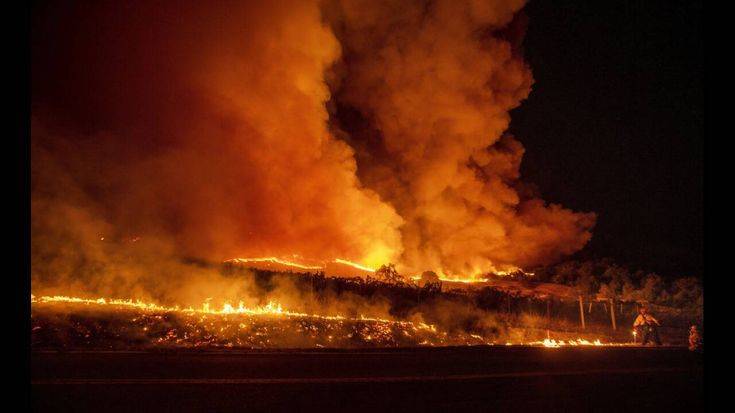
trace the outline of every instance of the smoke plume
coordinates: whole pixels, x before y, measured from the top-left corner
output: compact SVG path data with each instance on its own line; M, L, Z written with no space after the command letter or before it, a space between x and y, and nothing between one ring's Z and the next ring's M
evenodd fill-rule
M468 274L548 263L582 248L590 238L595 215L576 213L522 194L519 167L524 149L518 141L504 133L510 121L509 112L529 95L533 78L518 49L526 20L519 12L525 1L468 1L440 0L423 2L346 0L332 3L331 11L336 33L344 48L344 65L338 69L343 75L339 88L337 111L362 121L346 125L347 139L357 148L358 172L363 183L376 191L396 209L406 223L401 227L404 251L401 263L412 272L428 268L443 270L450 274Z
M338 257L373 263L397 259L400 253L399 217L392 208L358 182L352 148L328 134L325 103L330 93L323 79L324 70L339 57L339 44L322 22L316 2L292 1L275 4L226 2L213 7L198 2L138 3L131 6L116 1L68 11L69 3L47 11L33 40L39 47L34 66L33 184L34 207L46 201L54 205L69 204L110 225L94 238L153 237L170 240L180 254L216 260L244 256L300 254L317 260ZM50 209L33 215L35 222L57 218L81 231L85 218L68 219ZM59 26L54 20L60 12L64 23L82 22L79 27Z
M520 195L518 170L523 150L520 142L503 134L510 120L508 112L529 94L532 78L518 51L517 14L523 2L435 1L340 1L293 0L276 2L99 2L81 4L52 1L34 5L32 43L32 270L34 289L40 285L106 291L127 289L155 296L163 293L163 284L185 284L191 267L173 264L185 256L217 261L238 256L298 256L318 260L344 258L373 266L394 261L407 271L435 269L454 274L544 263L579 250L589 239L594 217Z

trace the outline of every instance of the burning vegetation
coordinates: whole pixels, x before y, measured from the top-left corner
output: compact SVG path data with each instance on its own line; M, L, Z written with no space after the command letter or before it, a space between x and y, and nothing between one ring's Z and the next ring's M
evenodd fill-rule
M445 278L472 276L551 262L581 249L590 238L595 215L572 212L557 205L549 205L524 188L518 174L523 148L517 140L504 134L509 122L508 111L517 106L531 91L532 77L519 49L523 32L522 1L497 1L486 4L473 1L298 1L264 5L250 2L227 2L215 5L192 2L135 3L134 7L110 1L84 7L49 1L34 13L32 120L32 223L34 282L44 283L44 267L52 267L53 277L77 277L77 260L93 260L101 239L146 239L185 257L197 257L216 262L236 257L298 256L323 263L340 258L372 269L392 261L401 273L419 274L429 268ZM80 22L72 27L58 22Z
M331 347L533 343L560 344L595 344L594 338L548 337L548 322L531 335L516 332L514 323L487 310L512 307L491 289L475 295L442 291L442 282L481 282L489 275L526 274L520 269L548 265L579 250L589 241L596 216L547 204L519 178L523 145L507 132L510 112L529 95L534 80L521 52L524 1L425 1L296 0L276 3L228 2L97 3L81 6L52 1L38 6L33 17L31 209L33 346L52 346L54 342L96 346ZM135 297L135 302L97 297Z
M168 307L139 301L115 299L86 299L62 296L32 297L31 339L33 349L81 349L224 348L256 349L261 348L327 348L398 347L515 344L551 347L572 346L604 346L599 339L592 341L580 338L565 341L547 338L539 341L498 343L476 334L456 331L451 334L437 329L434 325L404 321L396 321L367 317L351 318L339 315L330 316L300 313L285 310L278 304L271 302L262 307L248 308L241 303L236 307L226 303L219 309L211 308L208 301L199 308Z
M579 291L562 285L504 279L482 283L464 283L433 281L418 283L402 277L386 266L371 277L333 277L293 267L299 271L278 272L248 268L248 264L230 261L210 270L203 278L210 284L217 281L220 285L208 291L223 291L227 281L240 286L240 299L207 298L184 305L174 303L164 304L141 300L55 296L32 296L32 337L35 348L187 348L191 347L286 348L471 345L495 345L518 344L554 347L565 345L605 345L630 343L634 338L624 326L613 332L609 324L609 311L614 311L621 326L631 323L637 312L635 303L620 301L610 307L607 299L596 300L588 296L589 308L585 305L586 329L580 328L577 319L580 309L576 295L565 298L567 289ZM676 333L677 324L682 323L680 315L656 311L666 324L665 342L674 343L686 335Z
M165 348L219 348L223 347L252 348L382 347L436 345L479 344L484 343L480 337L467 334L450 335L437 332L436 327L425 324L365 317L351 318L339 315L327 316L301 313L284 310L279 304L271 302L262 307L248 308L241 303L236 307L227 303L218 309L211 308L208 301L199 308L169 307L129 300L84 299L61 296L45 297L32 298L32 345L37 348L79 347L84 348L110 348L121 349L158 347Z

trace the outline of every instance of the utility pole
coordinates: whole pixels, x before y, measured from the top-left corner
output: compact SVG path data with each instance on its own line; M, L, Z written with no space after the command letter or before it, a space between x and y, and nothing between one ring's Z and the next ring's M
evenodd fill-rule
M582 295L579 295L579 304L580 314L580 318L582 329L586 329L585 323L584 310L584 306L583 299Z
M614 330L616 330L616 324L615 307L614 298L612 298L610 299L611 311L611 318L613 329Z

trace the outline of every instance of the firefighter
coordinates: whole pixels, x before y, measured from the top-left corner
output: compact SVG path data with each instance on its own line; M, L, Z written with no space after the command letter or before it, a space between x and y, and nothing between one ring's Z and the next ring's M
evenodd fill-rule
M690 351L694 351L698 350L701 344L701 339L697 328L695 324L690 327L689 334L689 349Z
M651 342L657 345L661 344L658 332L658 327L660 324L648 311L647 307L640 307L639 314L636 318L633 326L642 338L642 344L645 345Z

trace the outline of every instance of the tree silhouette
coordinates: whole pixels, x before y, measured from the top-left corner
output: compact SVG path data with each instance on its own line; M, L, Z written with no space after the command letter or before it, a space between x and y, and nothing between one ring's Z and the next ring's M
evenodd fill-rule
M392 284L397 284L404 283L405 280L397 271L394 264L390 263L382 266L375 272L376 279L380 281Z

